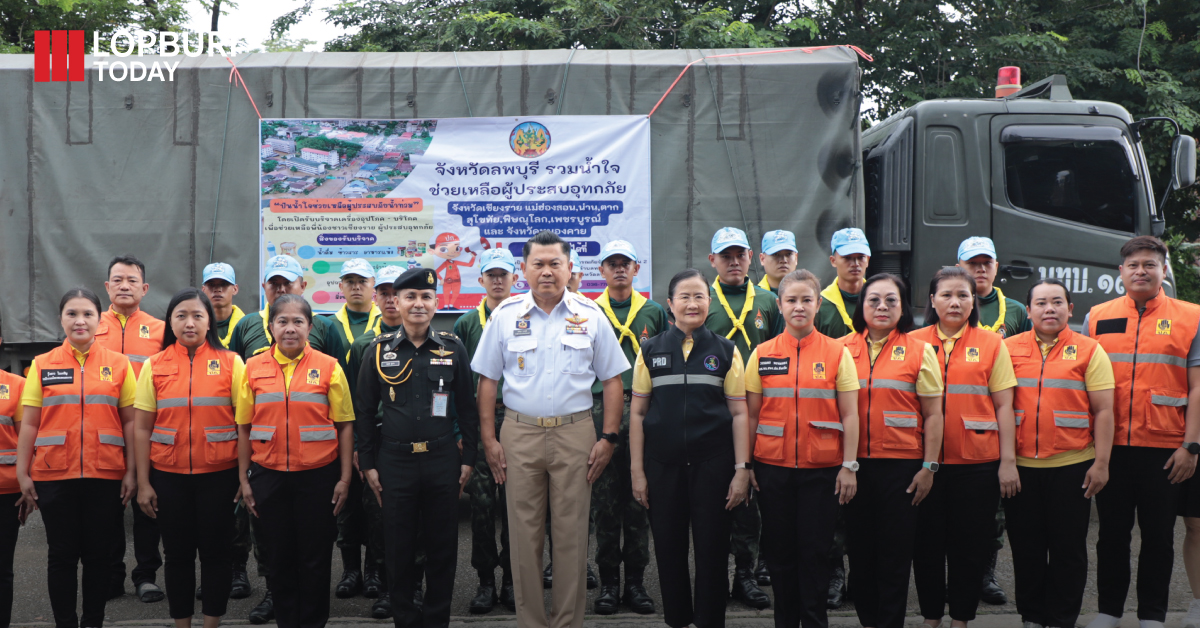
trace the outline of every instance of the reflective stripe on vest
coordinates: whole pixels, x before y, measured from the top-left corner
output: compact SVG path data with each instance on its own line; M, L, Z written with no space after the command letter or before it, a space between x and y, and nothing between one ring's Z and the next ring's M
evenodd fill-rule
M674 374L672 375L663 375L651 378L651 382L652 386L678 385L689 384L717 386L723 388L725 382L722 378L710 375L692 375Z

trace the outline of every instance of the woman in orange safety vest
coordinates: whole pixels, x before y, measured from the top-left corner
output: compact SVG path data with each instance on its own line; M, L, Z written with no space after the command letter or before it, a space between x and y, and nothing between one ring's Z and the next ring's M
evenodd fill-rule
M875 628L902 628L906 614L912 556L920 503L932 487L939 464L943 426L941 402L943 388L940 368L932 345L909 335L914 322L905 281L895 275L883 273L868 278L862 288L860 303L853 316L853 329L864 330L842 338L856 364L860 388L858 400L859 428L859 491L845 510L851 584L860 625Z
M268 318L275 345L250 359L237 386L236 422L239 426L238 450L240 493L251 513L258 518L271 574L270 587L279 628L322 625L329 619L332 548L336 535L336 515L346 503L352 470L354 412L345 375L336 359L311 349L307 341L313 315L307 302L298 295L281 295L269 308Z
M174 295L168 306L162 350L147 360L138 381L135 443L137 456L138 504L147 516L158 519L165 555L165 580L170 614L179 628L190 627L195 608L195 560L198 553L201 560L202 607L205 628L216 628L225 613L232 583L232 549L235 521L230 499L238 494L237 463L237 430L234 419L236 397L234 383L244 369L241 358L221 345L214 323L215 314L206 294L195 288L187 288Z
M1024 622L1047 626L1074 626L1080 613L1088 568L1087 540L1092 497L1106 485L1114 432L1113 402L1115 382L1111 360L1098 342L1068 328L1073 308L1067 287L1058 279L1042 279L1030 289L1027 304L1033 330L1005 339L1018 380L1015 398L1017 463L1022 491L1004 501L1007 528L1013 552L1017 608Z
M135 379L129 359L94 342L101 311L99 298L87 287L69 289L60 302L60 319L66 338L63 344L33 360L22 396L22 424L17 447L17 479L21 487L23 511L41 510L47 538L49 599L57 627L102 626L115 544L123 537L123 511L136 489L133 448L124 446L133 438ZM82 562L82 617L76 615L78 564Z
M16 474L17 444L22 414L21 397L26 379L20 376L0 370L0 626L8 627L10 621L13 598L13 563L19 527L24 523L27 512L22 506L20 486Z
M1013 409L1013 389L1017 383L1009 355L1000 336L978 327L978 307L974 280L959 267L946 267L936 273L930 284L930 301L926 311L928 326L911 334L913 338L932 344L936 352L944 381L942 461L931 490L920 506L913 569L921 612L927 625L939 626L948 603L953 628L963 628L976 614L1000 496L1011 497L1021 489L1016 468Z
M811 272L801 269L784 276L778 287L778 305L786 326L785 332L759 345L749 359L745 375L754 466L752 476L761 498L762 530L761 543L775 594L775 626L793 628L816 620L825 623L829 574L827 558L832 546L839 505L851 502L857 488L859 425L857 404L859 384L853 361L845 345L816 331L814 324L820 304L820 284Z

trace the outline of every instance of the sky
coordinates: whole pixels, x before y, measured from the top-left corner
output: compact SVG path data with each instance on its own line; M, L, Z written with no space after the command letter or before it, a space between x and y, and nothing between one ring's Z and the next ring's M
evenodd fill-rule
M260 47L262 43L270 38L270 27L275 18L302 5L303 0L237 0L238 8L230 9L219 18L218 29L223 38L234 40L244 38L250 48ZM314 8L309 16L289 30L288 37L294 40L309 39L317 42L307 47L307 51L321 51L326 42L346 32L345 30L321 21L325 14L324 9L336 4L338 0L314 0ZM211 13L205 10L198 0L189 0L187 5L191 18L188 27L197 31L208 31L211 25Z

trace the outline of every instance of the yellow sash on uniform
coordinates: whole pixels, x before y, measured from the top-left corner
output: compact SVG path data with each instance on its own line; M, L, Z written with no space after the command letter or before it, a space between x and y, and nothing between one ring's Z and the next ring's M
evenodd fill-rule
M745 321L749 313L754 308L755 289L753 283L746 281L746 298L739 318L735 316L722 290L719 277L713 282L713 287L718 297L720 303L724 308L727 315L732 321L733 327L726 337L731 340L738 330L742 332L748 346L752 347L754 343L751 340L745 327Z
M640 310L648 300L635 289L632 293L631 305L624 324L620 323L616 317L609 300L609 291L607 287L595 301L604 311L614 328L619 332L618 339L619 345L627 335L633 344L634 354L640 353L640 346L637 335L630 328Z
M997 287L993 287L997 295L999 303L999 317L993 325L985 325L981 319L979 322L979 327L988 331L995 333L999 331L1005 320L1006 314L1006 299L1002 291Z
M220 339L220 341L225 348L228 348L231 340L234 329L239 321L244 317L244 313L238 306L234 305L232 313L229 322L228 331L225 337Z
M772 290L767 277L765 275L758 284L758 287L762 288L769 291Z
M831 284L821 291L821 296L834 304L844 323L852 332L856 332L851 317L847 311L836 278Z
M268 349L273 343L273 337L269 329L269 313L270 305L262 309L259 313L262 319L262 324L265 335L268 342L268 346L256 350L253 355L257 355Z
M476 308L478 315L481 328L485 328L488 321L487 313L486 308L486 296Z
M347 310L347 305L343 304L342 308L336 312L335 317L341 324L348 343L348 347L352 346L355 340L348 317ZM372 303L367 322L366 329L371 329L381 317L381 312L375 303ZM346 360L349 361L349 349L346 355Z

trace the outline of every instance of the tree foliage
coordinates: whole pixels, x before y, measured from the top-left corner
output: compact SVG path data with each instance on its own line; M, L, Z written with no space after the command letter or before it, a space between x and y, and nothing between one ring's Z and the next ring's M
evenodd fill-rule
M40 0L0 0L0 53L33 53L34 30L83 30L87 32L86 43L90 54L93 41L90 33L97 32L106 43L109 35L118 30L182 31L188 19L186 0Z

